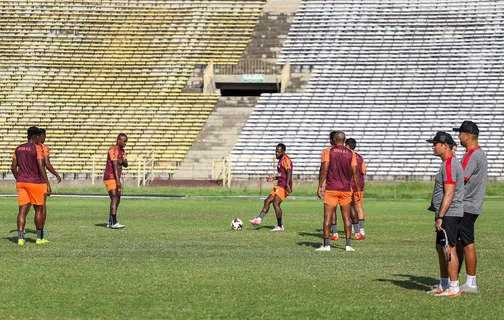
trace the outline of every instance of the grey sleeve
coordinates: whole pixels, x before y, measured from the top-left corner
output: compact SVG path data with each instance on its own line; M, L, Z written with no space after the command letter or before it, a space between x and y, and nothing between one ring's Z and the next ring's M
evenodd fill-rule
M477 168L476 161L473 160L477 160L472 157L470 158L468 162L465 169L464 170L464 180L469 180L474 173L476 172Z

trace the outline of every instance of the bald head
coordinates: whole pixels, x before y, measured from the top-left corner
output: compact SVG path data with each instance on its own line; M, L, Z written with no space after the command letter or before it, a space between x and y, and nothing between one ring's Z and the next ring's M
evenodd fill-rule
M334 138L334 145L344 145L346 140L345 133L341 131L335 131Z

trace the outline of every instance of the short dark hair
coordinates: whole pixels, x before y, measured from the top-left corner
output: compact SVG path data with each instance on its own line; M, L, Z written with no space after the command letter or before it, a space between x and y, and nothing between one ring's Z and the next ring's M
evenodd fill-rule
M42 128L39 128L40 134L46 134L46 130Z
M334 138L335 134L336 136L337 131L331 131L329 137L331 142L332 140L333 142Z
M276 147L280 147L285 153L286 150L286 146L282 143L278 143Z
M117 140L118 140L122 137L123 137L127 138L127 135L123 133L121 133L117 136Z
M40 134L40 129L38 127L34 126L28 128L27 133L28 138L35 136L39 136Z
M351 150L355 150L356 146L356 140L353 138L348 138L345 143L345 145L349 147Z

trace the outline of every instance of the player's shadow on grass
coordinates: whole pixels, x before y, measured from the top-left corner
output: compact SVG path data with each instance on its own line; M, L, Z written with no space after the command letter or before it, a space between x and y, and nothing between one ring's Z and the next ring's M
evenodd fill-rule
M406 289L421 291L428 291L432 289L433 285L437 283L438 279L433 278L429 277L418 276L405 274L394 274L393 276L404 278L408 279L376 279L376 281L381 282L389 282L395 285L402 287Z
M97 227L101 227L106 228L107 227L107 223L99 223L94 225Z
M321 244L320 242L298 242L297 244L300 246L306 246L314 248L319 248Z
M252 230L259 230L266 229L270 229L270 230L275 228L275 226L268 226L260 225L256 225L252 227Z
M16 244L18 243L18 239L17 236L15 237L6 237L2 239L4 239L11 242ZM25 242L28 243L35 243L35 240L30 238L24 238Z
M310 236L313 237L319 238L323 238L323 234L322 230L320 230L322 232L315 233L303 232L298 232L298 235L302 237ZM315 231L320 231L318 230Z

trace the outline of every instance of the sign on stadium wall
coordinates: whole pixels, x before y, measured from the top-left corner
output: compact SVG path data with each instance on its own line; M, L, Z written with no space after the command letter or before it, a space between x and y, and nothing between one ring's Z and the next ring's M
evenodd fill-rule
M242 82L249 82L249 83L253 82L257 83L261 82L261 83L265 81L265 77L264 74L243 74L242 77Z

